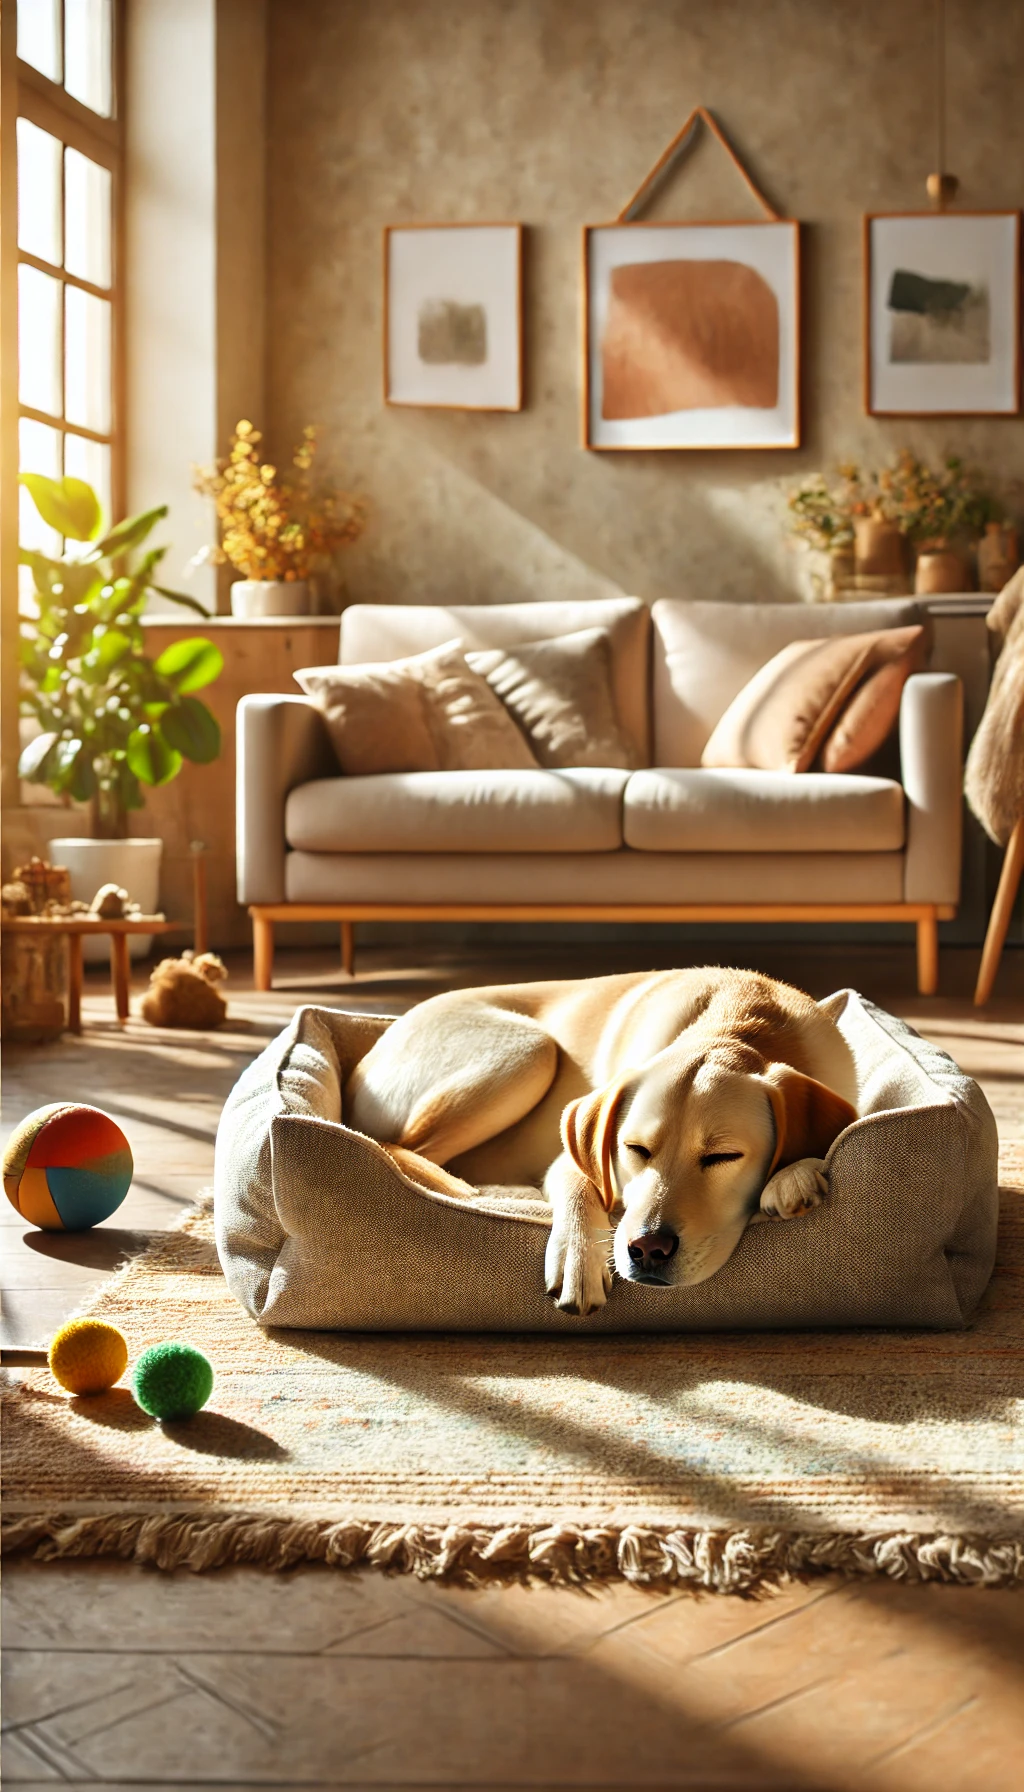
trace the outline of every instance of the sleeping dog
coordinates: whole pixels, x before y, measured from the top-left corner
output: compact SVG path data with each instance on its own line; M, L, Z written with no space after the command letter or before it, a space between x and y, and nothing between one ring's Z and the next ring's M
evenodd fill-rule
M725 1264L755 1211L786 1220L807 1211L827 1193L823 1158L839 1132L856 1117L856 1072L844 1038L809 996L757 973L706 968L456 991L429 999L395 1022L350 1075L343 1098L346 1122L383 1144L406 1172L431 1187L464 1195L468 1184L540 1185L554 1212L545 1263L547 1289L565 1311L586 1314L604 1305L613 1267L626 1279L662 1285L701 1282Z

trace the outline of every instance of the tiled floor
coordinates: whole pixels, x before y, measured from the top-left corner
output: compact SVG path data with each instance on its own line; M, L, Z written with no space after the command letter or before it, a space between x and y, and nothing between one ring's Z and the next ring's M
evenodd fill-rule
M1024 1783L1024 1599L1015 1594L825 1578L762 1600L649 1595L621 1584L593 1594L515 1589L470 1592L397 1578L306 1569L276 1577L242 1568L207 1576L147 1574L117 1563L13 1563L4 1575L5 1783L26 1788L71 1783L94 1788L234 1787L471 1788L683 1788L722 1792L1017 1792ZM170 1220L209 1177L218 1107L239 1071L302 999L393 1012L449 984L566 974L565 953L520 950L489 957L364 952L353 984L323 956L282 955L274 994L256 996L233 965L230 1023L214 1036L156 1034L137 1020L118 1030L100 984L88 990L83 1037L7 1053L4 1124L57 1095L97 1102L122 1119L133 1141L138 1175L126 1203L110 1223L78 1237L25 1232L12 1208L3 1214L5 1341L38 1344L119 1261ZM906 1016L981 1079L1005 1136L1024 1137L1024 954L1011 955L991 1007L980 1016L968 1002L973 954L943 954L944 996L928 1002L912 995L910 955L900 949L851 950L747 950L746 959L821 994L849 982ZM574 975L671 960L666 952L607 949L571 960Z

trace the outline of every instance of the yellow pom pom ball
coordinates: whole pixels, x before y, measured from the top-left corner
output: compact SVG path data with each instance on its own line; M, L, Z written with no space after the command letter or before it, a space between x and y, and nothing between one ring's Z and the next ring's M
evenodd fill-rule
M49 1347L48 1359L50 1370L58 1382L69 1392L79 1395L99 1394L110 1389L124 1374L128 1361L128 1347L125 1339L117 1328L106 1322L86 1318L70 1320L56 1333Z

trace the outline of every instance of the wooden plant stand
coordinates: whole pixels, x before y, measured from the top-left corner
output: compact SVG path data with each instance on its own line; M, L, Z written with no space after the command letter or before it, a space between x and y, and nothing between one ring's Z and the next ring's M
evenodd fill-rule
M81 1033L81 1000L83 980L82 939L98 935L109 935L112 979L118 1021L124 1023L129 1015L130 962L128 944L128 935L160 935L175 931L190 931L182 923L153 918L127 919L110 919L87 917L14 916L3 920L4 929L13 933L67 935L69 951L69 1031Z

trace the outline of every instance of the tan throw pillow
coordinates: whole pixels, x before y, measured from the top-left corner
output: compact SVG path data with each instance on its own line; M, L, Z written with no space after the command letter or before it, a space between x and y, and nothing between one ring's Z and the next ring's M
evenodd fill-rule
M792 642L756 672L722 715L702 753L704 767L742 767L808 772L847 699L869 667L876 633Z
M469 665L482 674L525 734L541 766L549 768L592 767L634 769L637 759L619 724L613 696L611 646L607 630L595 628L517 645L514 649L471 650L466 655Z
M870 661L870 669L844 706L821 751L820 768L826 772L850 772L865 764L884 744L898 721L903 688L909 676L924 666L929 646L928 629L919 625L883 631L877 637Z
M307 668L294 673L297 683L322 711L341 770L351 776L438 770L538 769L537 762L516 725L483 677L468 666L458 641L401 660L360 665Z

